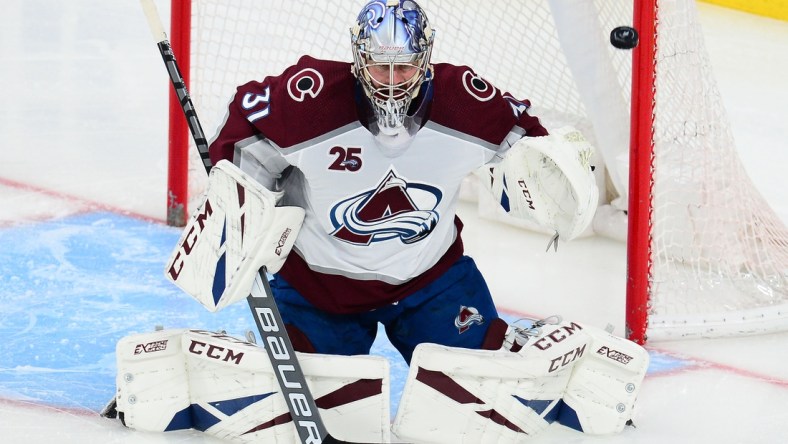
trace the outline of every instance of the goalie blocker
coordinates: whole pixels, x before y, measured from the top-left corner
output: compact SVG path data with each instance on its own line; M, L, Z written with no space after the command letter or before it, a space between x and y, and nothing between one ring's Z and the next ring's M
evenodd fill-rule
M211 169L208 186L201 204L192 215L165 267L165 277L197 300L212 313L248 296L258 270L264 266L270 274L280 269L293 246L304 218L304 209L296 207L279 207L275 205L281 195L265 188L229 161L222 160Z

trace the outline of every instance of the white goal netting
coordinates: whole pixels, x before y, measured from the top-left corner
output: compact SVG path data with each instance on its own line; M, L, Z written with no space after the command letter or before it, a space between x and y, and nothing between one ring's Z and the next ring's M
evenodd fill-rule
M648 313L650 338L748 333L788 328L788 230L756 191L739 160L711 69L693 0L660 1L657 25L656 93L652 179L654 195L651 220L652 244L637 246L651 251ZM455 0L420 0L437 32L432 61L469 65L501 89L533 103L532 113L540 117L548 129L571 123L583 131L598 149L598 182L608 190L605 199L621 210L626 210L628 170L631 52L612 48L608 35L615 26L632 24L632 0L525 0L502 2ZM279 73L303 54L351 62L349 30L363 1L192 0L191 94L207 135L212 136L224 115L225 107L237 85Z

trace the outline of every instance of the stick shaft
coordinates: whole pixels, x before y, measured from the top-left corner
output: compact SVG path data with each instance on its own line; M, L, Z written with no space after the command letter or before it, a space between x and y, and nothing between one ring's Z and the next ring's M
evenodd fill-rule
M321 418L313 397L306 383L304 374L298 361L291 341L287 333L267 279L265 267L261 267L259 271L247 300L278 381L300 439L303 444L314 444L340 442L329 435ZM154 4L152 0L141 0L148 22L187 121L191 133L207 173L209 173L213 165L208 154L208 144L171 47Z
M207 140L195 110L184 79L178 66L176 59L153 0L141 0L142 6L154 39L158 47L177 97L185 116L191 134L197 148L206 172L209 173L212 166L209 156Z
M265 271L264 267L259 270L247 301L254 316L259 331L276 376L288 404L294 424L303 443L320 443L327 437L328 433L319 415L319 411L306 383L305 377L296 356L291 342L273 296Z

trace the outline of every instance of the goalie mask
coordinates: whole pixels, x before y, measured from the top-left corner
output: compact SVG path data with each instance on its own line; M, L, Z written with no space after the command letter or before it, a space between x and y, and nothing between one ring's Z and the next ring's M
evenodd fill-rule
M412 102L417 96L423 83L431 80L430 59L434 35L424 12L413 0L389 0L385 1L370 1L364 6L351 30L351 38L354 61L353 72L361 85L374 113L370 130L386 145L399 145L403 135L412 135L418 130L420 113L425 107L420 105L418 110L409 110Z

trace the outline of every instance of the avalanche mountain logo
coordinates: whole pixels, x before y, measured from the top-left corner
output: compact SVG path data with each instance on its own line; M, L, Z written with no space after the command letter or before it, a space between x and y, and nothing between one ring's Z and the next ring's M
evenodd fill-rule
M393 169L387 173L374 190L367 191L338 202L331 210L330 216L334 231L330 234L340 240L356 245L368 245L375 242L397 239L406 244L415 243L429 235L437 224L440 216L435 209L441 201L443 193L436 187L425 184L409 182L399 177Z
M460 311L454 322L455 327L458 329L459 334L461 334L468 330L473 324L482 325L484 322L484 318L475 307L460 306Z

